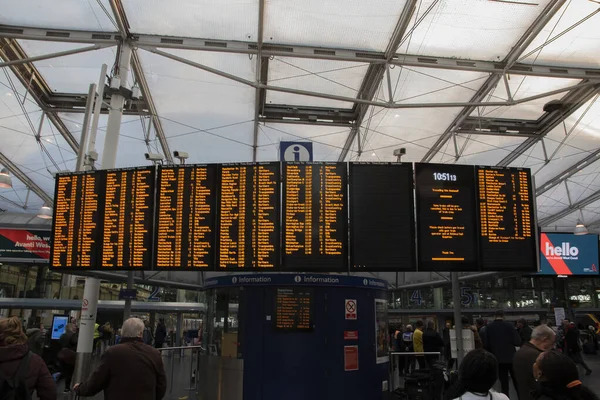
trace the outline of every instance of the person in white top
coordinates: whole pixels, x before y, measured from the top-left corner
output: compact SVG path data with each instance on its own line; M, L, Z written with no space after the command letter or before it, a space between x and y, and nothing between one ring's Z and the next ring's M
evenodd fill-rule
M444 400L509 400L506 395L493 391L492 388L498 378L498 363L494 355L482 349L474 349L465 355L459 369L458 379L454 386L450 388L444 397Z

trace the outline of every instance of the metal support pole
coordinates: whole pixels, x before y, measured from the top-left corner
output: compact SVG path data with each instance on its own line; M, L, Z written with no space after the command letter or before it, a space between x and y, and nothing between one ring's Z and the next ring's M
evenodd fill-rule
M460 288L459 277L458 272L451 272L452 286L452 296L454 307L454 316L456 337L457 353L457 362L459 366L462 361L464 354L462 335L461 308L461 301Z
M100 279L93 277L88 277L85 282L79 333L76 362L73 383L79 383L85 381L89 376L93 346L93 342L100 286ZM103 152L102 165L103 169L115 168L122 114L125 98L119 94L114 94L111 98L110 108ZM131 46L124 42L120 48L119 61L119 75L122 86L127 87L131 57ZM84 147L80 147L80 151L85 151Z
M101 109L103 101L103 96L105 84L107 69L107 64L102 64L100 76L97 88L97 93L96 102L94 106L92 122L90 136L89 145L87 150L88 154L93 151L96 152L96 139L98 127L99 119L101 113ZM93 162L89 165L93 167Z
M177 312L176 330L175 345L177 347L181 347L182 345L181 341L182 337L183 327L183 313L179 312L178 314Z
M127 299L125 300L123 321L127 320L131 315L132 301L131 299ZM127 275L127 289L133 289L134 280L134 276L133 271L129 271Z
M80 151L78 152L77 157L76 165L77 171L83 170L85 159L86 154L87 142L89 130L90 118L96 90L96 84L90 84L88 94L82 128L79 146Z

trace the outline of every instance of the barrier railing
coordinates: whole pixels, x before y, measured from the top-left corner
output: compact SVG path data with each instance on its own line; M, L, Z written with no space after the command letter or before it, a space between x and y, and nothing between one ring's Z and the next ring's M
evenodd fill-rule
M439 361L442 354L441 352L402 352L393 351L389 352L390 360L389 382L388 389L389 392L392 392L399 387L400 381L400 376L398 366L399 365L398 361L400 357L407 357L414 356L412 357L425 356L437 356ZM410 360L405 360L406 363Z
M189 386L184 390L198 390L197 384L198 380L196 376L197 371L195 367L198 365L199 355L202 353L206 353L206 349L199 345L196 346L165 347L157 349L164 355L170 358L170 372L166 375L170 376L169 385L169 393L172 394L174 383L174 372L175 364L173 355L179 354L180 359L186 356L186 351L190 349L190 361L189 382ZM193 363L195 359L196 364Z

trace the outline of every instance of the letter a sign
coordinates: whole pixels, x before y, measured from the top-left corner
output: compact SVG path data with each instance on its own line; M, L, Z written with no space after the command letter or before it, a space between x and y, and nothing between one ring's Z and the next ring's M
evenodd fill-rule
M345 302L345 319L348 320L357 320L357 301L354 299L346 299Z

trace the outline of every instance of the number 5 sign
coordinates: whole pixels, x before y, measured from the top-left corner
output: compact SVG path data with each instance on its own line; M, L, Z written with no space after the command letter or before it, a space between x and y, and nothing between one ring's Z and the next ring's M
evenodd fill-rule
M354 299L346 299L345 302L345 319L348 320L357 320L357 301Z

